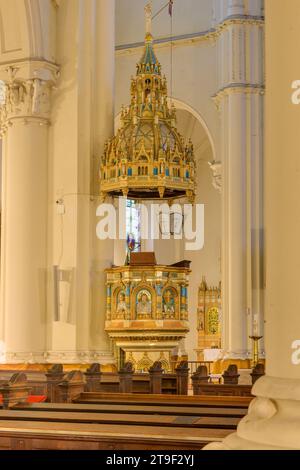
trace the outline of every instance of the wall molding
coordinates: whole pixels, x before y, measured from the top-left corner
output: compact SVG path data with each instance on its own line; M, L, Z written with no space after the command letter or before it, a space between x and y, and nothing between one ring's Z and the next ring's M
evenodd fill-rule
M215 27L205 31L174 36L172 37L169 36L156 39L153 41L157 49L170 46L172 42L172 46L183 46L205 42L215 43L219 36L225 31L233 25L252 25L260 27L264 27L264 17L258 16L235 15L224 18L224 20ZM120 56L132 54L136 54L144 49L144 42L138 42L129 44L117 45L115 49L116 56Z
M263 96L265 93L265 87L263 84L241 83L231 83L226 86L219 90L218 90L216 94L212 96L212 98L217 108L219 108L221 100L225 97L229 96L231 94L258 94Z
M99 362L103 364L115 364L115 360L112 353L110 351L102 350L67 350L63 351L47 351L19 352L0 352L0 364L18 364L22 363L33 364L44 364L57 362L67 364L79 364L77 363L87 364L95 362Z

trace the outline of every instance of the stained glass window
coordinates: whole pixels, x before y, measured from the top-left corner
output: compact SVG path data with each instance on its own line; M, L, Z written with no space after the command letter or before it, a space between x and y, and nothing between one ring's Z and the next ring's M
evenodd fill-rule
M141 251L141 214L139 206L135 201L128 199L126 205L126 238L129 236L133 237L136 243L133 251L137 252Z

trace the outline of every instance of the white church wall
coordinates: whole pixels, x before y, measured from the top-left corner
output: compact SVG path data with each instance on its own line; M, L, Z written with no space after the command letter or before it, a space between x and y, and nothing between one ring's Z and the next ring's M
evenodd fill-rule
M197 190L196 203L204 204L204 246L202 250L196 251L184 251L184 258L192 261L189 289L189 298L188 303L189 311L190 331L187 336L186 343L186 350L191 360L196 360L197 336L197 320L198 290L203 276L205 276L208 284L211 286L218 286L221 278L221 194L212 186L212 174L207 161L211 156L211 149L207 147L205 159L204 154L197 167Z
M187 34L191 34L209 30L211 26L213 11L212 0L175 0L173 10L173 34L176 36ZM143 41L144 34L145 30L143 16L143 11L144 5L148 2L139 0L116 0L116 45L124 44L137 43ZM155 38L165 37L170 35L170 18L168 15L168 8L165 8L163 12L154 19L153 24L153 34ZM168 2L164 0L153 0L153 16Z
M48 303L48 350L76 350L76 335L65 334L68 327L61 322L53 324L55 307L53 270L53 266L57 265L62 269L77 268L77 235L76 230L78 210L77 204L78 182L78 118L79 110L77 68L77 36L78 10L75 6L71 7L69 2L62 2L58 12L58 36L57 61L61 64L60 73L60 79L57 89L53 92L52 113L52 125L50 131L49 194L49 234L48 238L49 260L48 272L49 278ZM76 315L74 311L76 305L75 298L70 298L73 322L75 320L74 328L76 329ZM64 208L64 213L58 214L58 205L56 201L60 201ZM67 29L69 41L62 40ZM89 213L88 204L86 209Z
M105 127L109 121L108 108L97 104L101 97L97 90L106 84L103 72L106 53L109 57L109 51L99 49L99 45L103 43L96 34L95 25L98 30L105 15L98 17L100 5L89 1L81 2L67 0L61 3L58 12L57 60L61 65L61 75L59 83L53 94L52 123L50 143L51 155L49 166L49 226L50 230L49 243L48 348L51 357L57 359L57 352L63 354L64 360L107 360L111 360L108 338L104 330L105 306L105 280L104 269L113 263L113 251L105 244L96 239L96 208L99 201L95 195L92 174L93 158L99 156L99 146L104 144ZM72 273L70 291L66 312L59 309L62 318L55 322L53 317L55 309L53 265L57 265L60 271ZM111 2L101 2L101 7L106 5L110 8ZM101 112L106 114L105 122L101 120ZM67 30L69 41L63 40ZM113 87L113 75L108 86ZM63 208L63 213L58 213L60 204ZM60 281L60 288L64 287Z
M264 0L253 0L245 2L245 0L213 0L214 16L215 20L218 22L222 21L232 16L245 15L250 15L254 17L259 17L263 15L264 7Z
M18 0L12 0L8 2L5 0L0 1L1 34L1 46L0 50L1 52L0 57L2 62L6 62L10 60L15 60L31 56L30 55L30 46L28 25L26 19L26 11L25 2L18 2Z
M27 1L19 0L0 0L0 26L1 30L0 41L1 45L0 50L0 63L19 60L28 60L29 57L41 60L44 59L55 63L56 45L56 25L55 27L57 9L54 1L48 0Z

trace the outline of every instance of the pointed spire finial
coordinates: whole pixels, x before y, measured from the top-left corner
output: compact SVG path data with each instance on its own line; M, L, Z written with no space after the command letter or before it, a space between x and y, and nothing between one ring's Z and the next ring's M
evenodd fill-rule
M145 10L145 25L146 32L145 30L146 36L152 35L152 1L151 1L147 3L144 10Z

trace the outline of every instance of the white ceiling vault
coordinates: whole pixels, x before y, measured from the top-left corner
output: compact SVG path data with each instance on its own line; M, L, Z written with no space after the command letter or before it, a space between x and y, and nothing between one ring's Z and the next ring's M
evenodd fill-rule
M177 127L179 131L183 136L186 140L191 139L193 143L194 147L196 161L202 160L203 161L212 161L213 155L209 139L207 134L205 130L199 121L190 113L186 110L180 109L177 112Z

